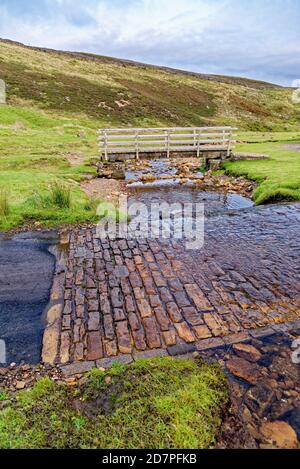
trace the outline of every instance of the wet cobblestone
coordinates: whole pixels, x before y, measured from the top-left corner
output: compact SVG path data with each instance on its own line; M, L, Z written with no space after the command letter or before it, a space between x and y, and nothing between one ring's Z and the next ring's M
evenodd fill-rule
M249 211L207 218L205 228L205 245L201 251L186 251L184 241L138 240L101 240L97 238L95 228L87 227L76 228L70 232L64 284L64 303L57 361L62 364L85 361L89 362L117 356L156 350L158 354L175 346L193 345L199 350L223 343L238 342L240 337L248 337L254 331L300 319L300 247L299 238L300 204L257 208Z

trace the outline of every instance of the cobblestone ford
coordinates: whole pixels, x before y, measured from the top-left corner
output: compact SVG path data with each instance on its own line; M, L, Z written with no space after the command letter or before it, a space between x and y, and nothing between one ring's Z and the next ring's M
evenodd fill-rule
M65 267L58 266L51 297L52 305L48 312L48 324L44 335L43 362L63 364L66 373L85 371L94 366L106 367L116 359L129 362L138 357L178 355L245 341L252 337L267 335L277 330L283 331L294 324L300 326L300 249L299 238L300 204L266 207L224 216L206 218L205 245L201 251L185 251L184 243L173 240L165 241L153 239L144 240L101 240L97 238L95 227L82 227L70 230L65 251Z

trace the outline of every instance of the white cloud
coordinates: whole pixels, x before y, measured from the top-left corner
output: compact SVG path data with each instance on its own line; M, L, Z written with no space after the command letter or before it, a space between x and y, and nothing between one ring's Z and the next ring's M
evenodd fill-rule
M288 84L293 79L299 78L300 72L300 5L298 0L159 0L90 0L83 3L78 0L46 0L32 3L32 8L19 12L24 2L16 0L2 0L0 7L0 37L7 37L29 44L68 50L80 50L193 70L201 72L244 75L281 82Z

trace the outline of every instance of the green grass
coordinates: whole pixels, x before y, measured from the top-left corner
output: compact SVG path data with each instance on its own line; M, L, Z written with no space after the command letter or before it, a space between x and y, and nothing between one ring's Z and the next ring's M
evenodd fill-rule
M254 194L254 199L257 204L268 203L282 201L293 201L300 200L300 153L295 150L286 149L284 145L293 142L300 142L300 133L281 133L247 134L245 133L239 136L239 140L244 140L245 143L241 144L236 147L236 151L245 152L250 152L269 155L269 159L253 161L242 161L226 163L225 167L228 174L239 176L243 176L258 183L258 187ZM251 143L254 141L262 143Z
M300 142L300 130L294 132L290 131L272 132L250 132L238 131L238 141L240 144L259 143L274 143L279 142L294 143Z
M228 400L226 379L218 367L188 360L175 360L171 358L140 360L129 366L116 364L108 371L92 370L85 384L74 390L53 382L48 377L38 381L30 391L21 391L8 407L0 411L0 448L163 448L210 448L214 446L221 424L222 413Z
M0 106L0 229L9 229L25 223L36 221L45 226L69 223L96 221L96 209L97 201L90 201L80 188L79 184L85 173L95 173L95 168L90 165L89 160L97 154L97 144L92 121L76 119L71 120L53 113L48 113L32 108L25 109L13 106ZM75 166L70 163L75 154L77 161Z
M50 193L50 202L57 207L62 209L66 208L70 208L71 204L71 194L70 189L69 187L58 182L55 182L51 188Z
M6 391L0 390L0 402L3 401L7 400L9 397L8 393Z
M9 215L10 209L8 198L8 196L5 190L1 190L0 195L0 217L6 218Z

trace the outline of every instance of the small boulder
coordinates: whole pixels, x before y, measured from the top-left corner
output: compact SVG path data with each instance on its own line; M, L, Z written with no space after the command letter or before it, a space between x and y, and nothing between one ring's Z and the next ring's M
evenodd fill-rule
M227 361L226 365L229 372L238 378L243 380L251 384L256 384L261 376L261 367L242 358L238 357L233 357Z
M244 359L254 363L260 360L261 356L261 353L254 346L247 344L239 343L241 344L237 344L233 345L233 348L236 353L239 357L244 358Z
M145 174L140 177L140 181L143 182L152 182L156 180L156 177L152 174Z
M298 443L297 436L294 430L288 423L281 421L270 422L266 421L261 426L260 431L267 443L275 444L277 448L284 449L295 449L298 447Z
M25 381L17 381L15 387L17 390L21 390L25 388L26 384Z

